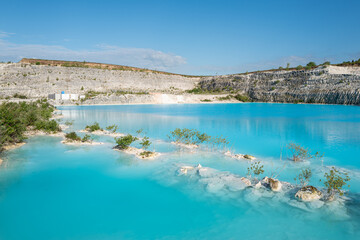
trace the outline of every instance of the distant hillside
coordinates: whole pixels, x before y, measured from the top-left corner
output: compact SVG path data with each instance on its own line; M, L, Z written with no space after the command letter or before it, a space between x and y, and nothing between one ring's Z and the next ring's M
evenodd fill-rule
M36 65L58 66L67 67L89 68L101 69L114 70L130 71L145 72L159 73L161 74L176 75L192 77L192 76L185 75L172 73L161 71L147 69L128 66L100 63L89 62L83 61L84 62L74 61L55 60L35 59L27 58L24 58L18 62L21 63L26 63Z

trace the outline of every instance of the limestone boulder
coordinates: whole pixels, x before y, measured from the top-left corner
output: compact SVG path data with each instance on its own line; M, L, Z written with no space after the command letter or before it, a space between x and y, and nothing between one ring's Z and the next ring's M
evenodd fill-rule
M312 186L303 186L295 195L295 197L303 201L311 201L318 200L322 197L322 193L316 188Z

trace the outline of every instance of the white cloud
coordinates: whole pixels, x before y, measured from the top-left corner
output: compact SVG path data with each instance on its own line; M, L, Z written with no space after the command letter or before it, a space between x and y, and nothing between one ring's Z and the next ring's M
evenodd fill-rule
M116 46L102 45L98 45L96 49L92 50L73 50L62 46L56 45L28 44L19 44L13 43L3 39L11 34L0 31L0 60L7 61L9 60L14 61L18 61L22 58L35 58L61 60L87 61L125 65L160 70L166 70L186 64L185 58L172 54L154 50L153 49L135 48L123 48Z

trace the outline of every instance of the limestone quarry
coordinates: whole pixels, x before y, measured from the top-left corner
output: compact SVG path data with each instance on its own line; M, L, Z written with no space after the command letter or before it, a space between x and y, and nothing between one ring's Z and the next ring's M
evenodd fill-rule
M280 70L218 76L189 76L122 66L91 63L24 59L18 63L0 63L0 101L26 99L30 100L40 98L46 98L51 94L63 92L73 94L86 95L85 99L64 101L58 100L53 102L58 105L63 104L146 104L169 103L195 103L218 102L239 102L239 98L235 98L236 95L246 96L249 101L268 102L315 103L338 104L351 104L356 105L360 104L360 67L356 66L345 67L341 66L321 66L308 70Z

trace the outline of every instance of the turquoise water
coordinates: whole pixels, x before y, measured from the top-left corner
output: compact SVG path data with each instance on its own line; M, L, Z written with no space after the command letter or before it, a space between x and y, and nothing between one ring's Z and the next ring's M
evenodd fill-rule
M307 105L250 103L242 104L96 106L59 107L65 117L62 121L74 120L74 125L66 131L79 130L96 121L103 127L113 124L119 125L118 132L134 134L137 129L143 128L154 144L152 148L163 154L157 160L145 161L111 149L114 144L113 138L96 136L94 140L106 143L98 146L68 146L60 143L62 138L43 136L29 138L27 144L2 156L6 160L0 168L0 239L214 239L360 239L360 108L353 106ZM345 200L336 201L315 209L312 205L303 205L295 199L281 194L259 193L251 188L236 192L222 191L216 192L210 191L197 179L176 174L179 166L200 164L219 170L244 176L249 163L225 157L222 153L201 149L194 152L182 151L167 141L167 133L177 127L195 128L209 134L227 136L233 152L254 155L265 164L265 176L277 171L280 180L294 183L293 179L303 167L311 167L314 173L311 184L322 187L318 180L330 166L340 167L348 171L352 179L350 191ZM286 159L288 154L285 147L291 141L325 153L325 160L300 163L292 163Z

